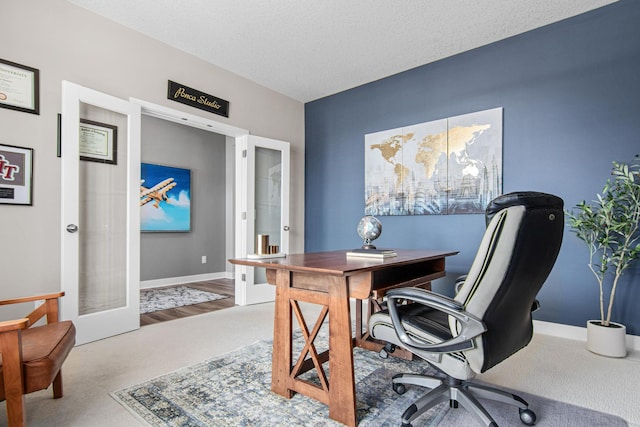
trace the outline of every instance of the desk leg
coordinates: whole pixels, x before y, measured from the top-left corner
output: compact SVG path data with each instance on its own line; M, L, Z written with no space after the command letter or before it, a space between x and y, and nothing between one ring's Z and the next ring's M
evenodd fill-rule
M326 280L333 282L329 284L329 373L330 379L329 402L329 414L331 418L348 426L357 426L355 391L353 356L353 345L351 329L348 282L346 278L333 277Z
M289 398L293 397L293 391L289 389L289 381L290 371L292 364L292 311L289 299L290 277L290 271L278 270L276 274L276 289L274 323L274 332L272 362L272 381L271 390L276 393L284 397Z

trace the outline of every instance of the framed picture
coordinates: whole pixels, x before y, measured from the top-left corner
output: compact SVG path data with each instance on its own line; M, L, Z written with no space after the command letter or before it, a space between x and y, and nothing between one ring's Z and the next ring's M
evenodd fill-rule
M0 204L32 205L33 156L33 149L0 144Z
M145 163L141 163L141 172L140 200L141 212L141 232L190 232L191 178L191 173L188 169Z
M503 108L496 108L372 133L365 135L365 214L378 216L391 215L429 215L484 214L487 203L502 193Z
M31 67L0 59L0 107L11 109L34 114L39 114L39 70Z
M80 119L79 150L81 160L84 160L116 165L117 163L117 127L110 125L84 119Z

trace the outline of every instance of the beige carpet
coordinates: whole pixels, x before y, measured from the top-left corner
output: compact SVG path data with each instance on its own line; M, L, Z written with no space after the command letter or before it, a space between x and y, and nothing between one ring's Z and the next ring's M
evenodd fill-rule
M529 346L519 352L508 360L482 375L484 381L544 396L548 398L591 408L596 410L621 416L631 425L640 427L640 352L632 350L626 358L617 359L600 356L588 351L584 342L536 334Z
M258 341L271 338L273 330L273 304L260 304L247 307L235 307L210 313L147 326L133 332L76 347L71 353L63 368L65 397L53 401L50 391L33 392L25 399L29 427L121 427L143 425L123 407L110 397L109 393L224 354ZM640 352L634 352L624 359L610 359L594 355L587 351L583 342L561 339L537 334L529 346L507 361L481 376L483 380L517 390L621 416L633 427L640 427L639 387L640 381ZM0 403L0 426L6 426L5 406ZM318 311L306 308L310 312Z

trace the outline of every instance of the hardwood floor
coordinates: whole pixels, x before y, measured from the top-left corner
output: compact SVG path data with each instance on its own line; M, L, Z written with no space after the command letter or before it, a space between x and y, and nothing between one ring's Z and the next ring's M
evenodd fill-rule
M215 280L189 283L182 285L201 290L229 296L228 298L164 310L143 314L140 317L140 325L143 326L168 321L218 310L231 307L235 305L235 287L233 279L217 279ZM174 287L179 285L164 287L167 288Z

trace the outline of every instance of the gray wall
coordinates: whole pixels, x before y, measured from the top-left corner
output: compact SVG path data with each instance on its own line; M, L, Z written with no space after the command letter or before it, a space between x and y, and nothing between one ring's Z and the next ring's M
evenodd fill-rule
M178 232L141 232L141 258L140 273L142 281L202 274L224 272L226 263L226 232L228 225L233 223L233 218L226 218L226 138L222 135L152 117L143 116L141 136L141 156L142 162L189 169L191 173L191 231L186 233ZM202 256L207 256L207 264L201 264Z
M610 176L612 161L631 161L640 150L640 2L624 0L588 13L306 104L306 237L306 249L312 251L354 247L360 243L354 228L364 213L364 134L503 106L503 153L504 191L537 190L560 195L569 209L581 200L592 200ZM484 215L446 215L442 216L404 216L382 217L383 233L376 243L382 247L430 248L459 250L460 254L447 260L447 268L451 276L468 271L484 231ZM588 255L587 247L566 228L562 249L552 274L539 295L542 307L535 315L537 319L584 327L588 319L599 318L597 283L587 267ZM626 324L629 333L640 336L640 266L639 262L625 274L619 286L612 320ZM441 292L452 293L450 284L440 283L435 288Z

